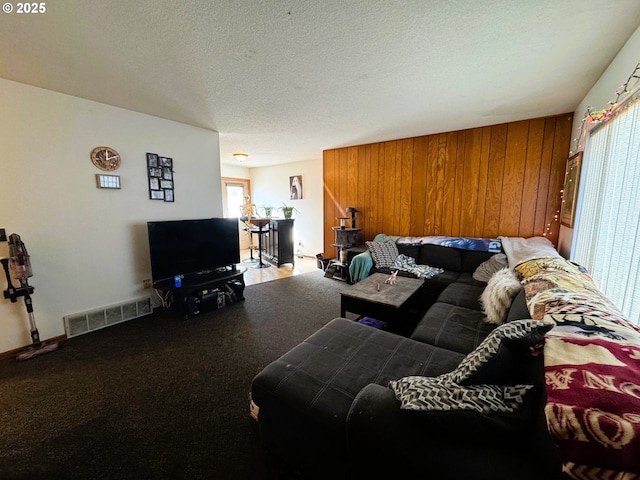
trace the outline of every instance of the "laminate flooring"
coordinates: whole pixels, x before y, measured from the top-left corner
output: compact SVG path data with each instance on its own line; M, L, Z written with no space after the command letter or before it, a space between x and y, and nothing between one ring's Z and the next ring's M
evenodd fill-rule
M316 258L305 256L301 258L297 256L295 258L295 264L283 264L279 268L263 259L263 262L271 266L267 268L253 268L258 262L252 263L245 261L251 258L249 249L241 250L241 261L240 265L247 267L247 271L244 275L244 280L246 285L251 285L274 280L311 272L318 269ZM252 257L257 258L257 254L255 251Z

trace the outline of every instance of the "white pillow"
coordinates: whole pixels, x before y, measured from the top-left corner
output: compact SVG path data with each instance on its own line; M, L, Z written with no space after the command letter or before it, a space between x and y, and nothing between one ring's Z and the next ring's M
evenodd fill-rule
M483 307L484 312L487 317L487 322L498 325L503 324L507 316L510 305L517 294L523 288L515 273L508 268L503 268L494 274L489 280L487 286L480 297L480 301Z

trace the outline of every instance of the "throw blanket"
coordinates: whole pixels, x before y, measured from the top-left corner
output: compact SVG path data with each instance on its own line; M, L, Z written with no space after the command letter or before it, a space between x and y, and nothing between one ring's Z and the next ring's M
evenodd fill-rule
M368 276L371 269L374 265L373 260L369 251L366 251L353 257L352 261L349 265L349 271L351 280L355 283L359 282Z
M430 278L437 274L441 273L445 270L424 265L417 265L415 259L400 253L396 260L393 268L409 272L420 278ZM349 272L352 280L355 284L368 276L371 269L374 265L373 259L368 251L366 251L353 257L349 267Z
M423 278L427 279L444 272L444 269L432 267L425 265L417 265L415 259L401 253L396 259L394 263L394 268L408 272L419 278Z
M514 268L523 262L529 260L541 258L545 257L562 258L556 250L551 242L545 237L533 237L529 238L515 237L499 237L502 243L502 246L507 257L510 268Z
M436 236L408 237L392 236L380 233L372 240L377 242L394 241L398 244L411 245L433 244L461 249L499 253L501 252L502 245L501 240L497 239ZM352 280L355 284L367 277L374 263L368 251L357 255L353 258L349 266L349 272ZM435 272L432 276L442 272Z
M640 329L627 320L615 306L599 291L586 270L573 263L560 258L542 258L524 262L515 269L522 276L528 307L533 318L553 322L557 325L546 335L544 350L545 377L547 388L547 401L545 412L549 431L560 449L565 474L579 480L610 478L618 480L640 479L640 361Z
M497 253L501 253L501 242L499 239L477 238L438 236L432 236L412 237L399 237L396 243L400 244L413 245L432 244L468 250L479 251L483 251Z

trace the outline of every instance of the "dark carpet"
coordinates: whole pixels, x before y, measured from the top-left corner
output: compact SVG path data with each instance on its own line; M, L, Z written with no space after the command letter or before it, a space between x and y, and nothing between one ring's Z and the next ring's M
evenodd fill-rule
M0 362L0 478L5 479L263 479L275 477L270 458L260 449L257 425L248 414L248 395L252 379L262 368L339 315L339 293L345 283L324 278L321 270L307 274L250 286L245 289L245 301L185 321L176 311L158 311L152 315L113 326L62 342L60 350L20 363L11 357Z

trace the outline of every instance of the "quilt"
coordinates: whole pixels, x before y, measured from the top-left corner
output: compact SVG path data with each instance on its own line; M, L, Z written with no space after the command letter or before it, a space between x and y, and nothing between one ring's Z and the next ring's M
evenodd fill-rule
M629 321L599 290L586 270L580 266L561 258L542 258L525 261L514 269L521 277L531 318L553 322L556 326L546 334L544 350L545 378L547 390L546 418L549 431L559 448L562 456L564 474L573 479L593 479L610 478L620 480L640 479L640 329Z
M467 250L491 252L494 253L500 253L502 248L501 240L497 239L461 237L439 236L423 236L421 237L409 236L399 237L395 243L399 244L414 245L431 244Z

